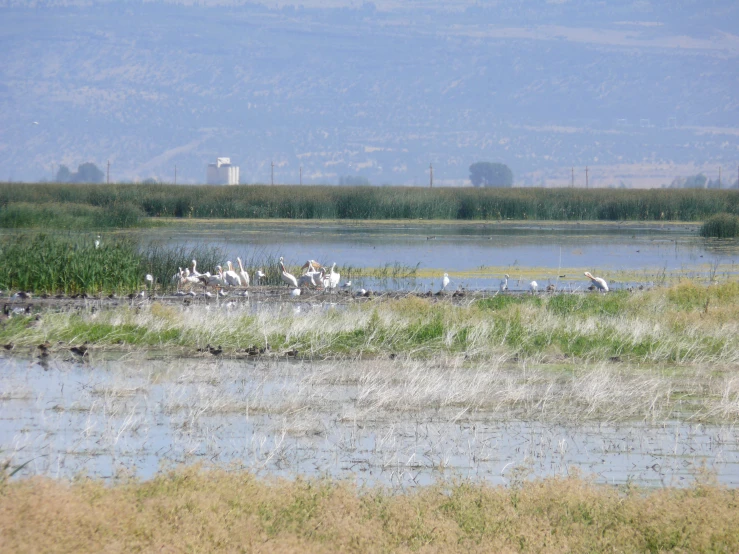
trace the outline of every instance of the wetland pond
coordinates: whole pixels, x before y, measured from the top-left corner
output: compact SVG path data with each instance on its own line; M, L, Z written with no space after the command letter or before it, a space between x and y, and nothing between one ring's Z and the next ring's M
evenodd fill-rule
M222 248L227 259L258 259L267 255L274 257L284 256L288 263L301 264L307 259L315 259L325 264L337 263L339 268L380 268L388 265L403 268L419 268L415 279L386 279L354 278L356 284L367 288L426 289L437 286L442 274L447 271L452 277L452 288L495 289L504 273L511 274L511 289L527 289L529 279L537 279L540 286L557 282L575 290L588 285L581 274L584 269L605 277L617 288L635 284L651 284L672 274L698 278L739 273L739 245L736 240L719 241L700 238L696 224L585 223L581 224L502 222L481 223L383 222L299 222L243 221L221 222L178 223L147 231L144 237L172 245L208 244Z
M494 397L493 388L510 387L510 374L491 381L474 372L453 374L428 372L423 365L399 375L397 366L386 368L388 375L381 378L382 368L359 362L307 362L150 358L120 355L83 363L58 358L40 366L36 360L19 356L0 358L0 442L3 458L10 457L14 467L28 462L19 474L70 478L81 474L108 479L121 472L147 479L165 467L200 462L248 469L259 475L329 477L400 488L422 485L453 476L506 484L521 476L565 475L574 468L598 482L612 484L631 482L646 486L689 485L704 467L728 486L739 486L739 437L733 425L706 425L681 421L673 415L659 421L587 419L575 422L553 422L548 418L529 417L537 410L520 412L510 407L532 401L533 389L510 389L518 397L504 409L484 399Z

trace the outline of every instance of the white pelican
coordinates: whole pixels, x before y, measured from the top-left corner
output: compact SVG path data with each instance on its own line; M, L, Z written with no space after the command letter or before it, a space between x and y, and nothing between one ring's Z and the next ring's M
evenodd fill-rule
M191 274L196 277L199 277L201 274L197 271L196 266L197 262L194 258L192 261L192 269Z
M500 283L499 287L501 292L507 291L508 289L508 283L509 275L505 273L504 279L500 281Z
M302 275L298 278L298 287L310 286L315 287L317 286L315 279L316 272L310 272Z
M225 282L228 286L241 286L241 280L238 274L234 271L232 261L227 261L228 270L223 273L223 278Z
M220 265L216 267L218 273L215 275L200 274L199 279L207 286L221 286L225 285L225 281L223 277L223 270Z
M323 266L318 262L314 260L309 260L300 268L303 270L307 269L310 271L318 270L322 268Z
M330 280L329 276L326 275L326 271L325 268L321 268L318 277L318 281L320 285L324 290L330 288Z
M335 261L330 269L329 280L329 287L334 290L338 285L340 281L340 273L334 271L336 264Z
M192 284L196 284L200 282L200 281L199 277L192 274L190 272L189 268L184 269L184 281L187 283Z
M298 286L296 277L286 271L284 264L283 257L280 257L279 261L279 265L281 270L281 278L284 283L295 288Z
M295 288L291 290L290 294L295 297L296 296L300 296L301 292L301 289L299 288Z
M321 275L320 271L316 270L312 263L314 261L310 260L307 263L308 267L306 271L298 280L299 286L311 286L316 287L320 281Z
M239 271L238 273L241 279L243 286L248 287L250 283L250 278L247 272L244 270L241 258L237 256L237 260L239 267Z
M608 284L603 278L595 277L589 272L584 272L584 275L590 279L595 287L599 290L605 293L609 291Z
M183 271L181 267L180 266L178 273L174 274L171 280L172 283L178 285L182 284L184 277Z
M443 274L442 285L442 292L449 284L450 280L447 272Z
M256 271L255 276L255 285L259 285L262 279L266 277L266 275L262 270L261 268Z
M538 283L535 281L531 281L529 285L529 288L532 294L536 294L536 293L538 290Z

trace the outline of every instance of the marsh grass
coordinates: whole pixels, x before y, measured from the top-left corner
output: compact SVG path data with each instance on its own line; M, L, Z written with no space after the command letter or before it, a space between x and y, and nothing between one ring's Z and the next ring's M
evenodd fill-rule
M28 205L70 204L86 205L128 214L122 221L134 220L139 211L149 217L199 218L298 219L378 219L498 220L502 219L574 221L588 220L699 221L721 212L739 214L739 196L729 190L676 190L549 189L519 188L508 189L377 187L285 186L276 187L256 185L232 187L154 185L104 185L32 184L0 183L0 222L4 211L19 203L25 203L27 214L20 219L42 221L29 212Z
M736 214L721 213L712 216L700 227L700 235L704 237L725 238L734 238L739 236L739 218Z
M576 477L519 482L508 488L461 482L431 486L400 494L380 488L357 488L348 483L325 480L264 481L244 471L208 470L196 467L169 472L145 482L124 480L112 486L86 478L70 483L39 478L12 482L0 481L0 539L6 551L124 552L161 550L164 544L167 551L376 552L488 552L546 550L552 552L588 552L737 551L739 545L738 493L703 481L687 489L645 490L630 486L621 489L595 485Z
M49 202L39 203L29 201L9 204L5 206L0 206L0 227L17 229L26 228L50 228L83 230L88 229L106 229L138 227L144 225L145 214L139 207L129 202L121 203L113 203L104 207L87 204Z
M443 354L462 354L471 360L500 356L512 359L556 360L573 358L587 360L623 359L653 363L739 363L739 285L732 283L707 287L686 283L671 288L634 292L621 291L607 294L569 294L513 296L503 295L462 305L416 297L358 303L339 309L294 313L290 304L253 311L243 309L250 304L217 303L213 307L194 305L181 317L163 317L147 303L132 311L129 307L100 311L48 313L31 329L13 324L0 327L0 340L21 344L77 338L103 346L122 344L137 348L157 345L201 348L208 344L222 346L227 354L267 342L277 351L298 350L303 357L381 357L402 354L421 359Z
M130 238L105 235L65 233L52 234L28 232L0 238L0 290L22 290L35 293L94 294L115 292L130 293L153 287L144 280L147 273L155 278L153 288L158 292L172 292L179 286L173 279L181 268L190 267L193 259L198 260L200 271L214 271L217 265L225 265L225 253L218 247L206 245L182 246L169 246L156 241L140 243ZM264 252L253 252L246 257L246 267L252 276L255 268L264 267L269 277L261 284L280 284L276 255Z

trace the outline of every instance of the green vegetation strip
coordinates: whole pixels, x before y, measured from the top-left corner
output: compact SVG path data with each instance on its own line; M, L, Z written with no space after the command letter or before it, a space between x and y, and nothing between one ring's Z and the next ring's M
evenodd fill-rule
M216 247L169 247L153 244L142 247L130 239L102 238L92 235L66 234L25 234L13 235L0 240L0 290L55 294L59 293L68 294L131 293L147 286L145 274L154 275L156 286L160 289L173 289L172 278L178 271L178 267L195 258L199 260L203 267L213 267L222 261L222 252ZM275 274L273 281L279 280Z
M89 185L0 183L0 225L13 228L69 224L70 218L79 218L79 226L122 227L140 224L142 217L296 219L346 219L525 220L575 221L591 220L620 221L700 221L719 213L739 214L739 195L735 191L682 189L676 190L546 189L445 188L298 186L273 187L260 185L229 187L156 185Z
M395 300L373 300L312 314L266 309L251 313L247 306L228 309L221 305L192 307L146 303L134 309L127 306L111 310L48 312L40 317L13 317L0 325L0 342L31 346L42 342L88 343L100 346L204 348L207 344L222 346L226 355L269 344L275 353L297 350L302 357L380 357L401 353L421 360L441 353L463 354L472 359L484 359L494 356L540 360L567 357L591 360L621 359L654 363L739 363L739 282L705 287L686 282L670 288L630 293L624 291L606 294L500 295L461 306L445 301L413 297Z
M700 482L690 488L647 491L635 487L615 488L594 485L578 478L556 479L516 483L509 488L466 483L431 486L396 495L380 488L357 489L349 484L327 481L262 481L247 473L193 468L168 473L146 482L121 482L110 487L99 481L81 480L70 484L46 479L0 482L0 541L6 552L139 552L144 551L189 552L213 551L326 552L506 552L515 551L582 552L735 552L739 550L739 492Z

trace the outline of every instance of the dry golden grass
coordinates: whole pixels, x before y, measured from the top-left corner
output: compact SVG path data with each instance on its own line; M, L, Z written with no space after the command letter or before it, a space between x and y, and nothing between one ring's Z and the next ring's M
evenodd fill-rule
M4 552L395 552L497 552L530 551L565 552L709 552L735 552L739 550L739 493L705 482L691 488L650 491L596 486L578 478L541 480L507 488L465 483L423 488L404 494L392 494L380 489L356 489L351 485L326 481L265 482L248 473L192 468L161 475L152 481L123 483L108 487L97 481L82 481L71 484L41 478L0 484L0 550Z

